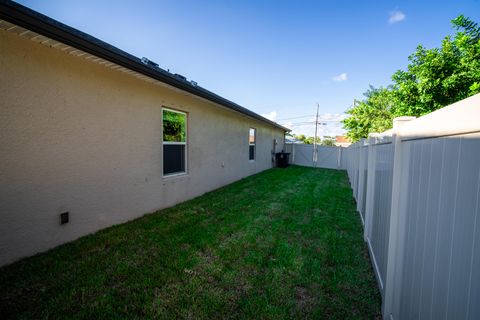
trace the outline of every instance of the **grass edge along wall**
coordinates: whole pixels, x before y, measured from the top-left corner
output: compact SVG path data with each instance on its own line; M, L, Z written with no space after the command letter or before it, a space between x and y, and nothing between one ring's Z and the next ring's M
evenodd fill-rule
M52 45L53 41L40 43L38 37L17 27L9 28L0 28L0 65L3 73L0 79L1 108L0 164L0 265L8 264L20 258L40 252L109 226L124 222L197 196L239 179L272 167L272 151L283 149L284 129L266 121L262 121L165 84L149 79L140 79L130 72L99 63L62 44ZM162 107L183 112L187 118L185 174L170 176L163 176ZM249 128L256 128L255 161L249 161ZM61 224L60 215L68 211L68 223Z

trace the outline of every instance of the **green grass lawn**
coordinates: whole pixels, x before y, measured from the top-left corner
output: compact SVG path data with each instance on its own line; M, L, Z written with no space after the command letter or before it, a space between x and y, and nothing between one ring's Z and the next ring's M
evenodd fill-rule
M286 169L272 169L250 177L171 208L159 211L128 223L112 227L51 250L0 269L0 318L81 318L85 319L152 318L192 318L196 319L241 318L286 319L297 318L344 319L369 319L380 318L380 297L363 240L361 223L354 204L346 173L342 171L292 166Z

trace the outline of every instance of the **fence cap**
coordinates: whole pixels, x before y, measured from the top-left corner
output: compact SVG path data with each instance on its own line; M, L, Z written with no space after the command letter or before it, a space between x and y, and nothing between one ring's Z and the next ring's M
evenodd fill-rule
M392 142L392 137L394 130L392 129L390 129L380 133L370 133L368 136L368 140L365 141L367 141L369 145L374 145L380 143Z
M396 131L402 139L431 138L443 136L456 135L480 132L480 93L445 107L426 115L411 121L406 122Z
M397 117L393 119L393 128L395 129L399 128L405 124L406 123L412 120L416 119L416 117L412 116L400 116L402 117Z

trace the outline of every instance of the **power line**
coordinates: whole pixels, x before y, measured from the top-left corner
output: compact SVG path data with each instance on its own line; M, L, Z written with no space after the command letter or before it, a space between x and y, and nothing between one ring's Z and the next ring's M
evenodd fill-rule
M287 120L296 119L310 117L316 116L314 115L306 115L304 116L300 116L288 118L277 119L277 121Z
M315 121L302 121L304 122L299 122L284 124L285 125L291 126L296 125L305 125L310 124L314 125L315 123ZM343 120L322 120L317 123L320 124L326 125L329 123L339 123Z
M278 119L275 121L279 121L288 120L297 119L309 117L315 117L315 115L304 115L306 116L302 116L287 118ZM337 120L322 120L325 121L339 121Z
M308 125L312 125L316 122L314 121L310 121L308 122L301 122L288 124L288 126L293 126Z
M314 137L313 156L313 162L315 168L317 165L317 156L318 152L317 145L317 136L318 124L319 104L320 103L317 103L317 107L315 125L315 133Z

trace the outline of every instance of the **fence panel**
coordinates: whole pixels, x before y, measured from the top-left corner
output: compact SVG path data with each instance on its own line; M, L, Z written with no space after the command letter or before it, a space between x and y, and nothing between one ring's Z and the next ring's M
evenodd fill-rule
M356 143L342 151L341 164L347 171L358 210L364 222L365 236L382 296L382 311L384 319L480 319L480 121L480 94L415 120L380 135L372 135L366 148L363 141ZM391 140L384 140L390 134Z
M373 161L373 172L369 177L374 181L371 183L372 189L367 192L371 192L372 203L371 214L369 221L371 225L367 233L366 237L380 289L383 295L386 272L388 252L390 217L391 195L393 172L393 144L390 142L382 142L378 144L371 147L371 161Z
M413 150L410 163L413 168L410 183L409 207L407 221L407 232L405 240L405 265L403 269L403 284L400 297L402 302L397 319L478 319L480 315L478 300L472 300L480 296L480 284L471 281L480 278L479 260L480 240L478 234L479 206L478 199L480 187L480 138L470 135L470 136L429 139L405 142Z
M365 221L366 203L367 186L368 166L368 145L364 143L358 150L359 154L359 174L358 172L359 179L358 184L357 205L357 209L360 214L363 225Z
M322 168L335 169L342 169L340 160L342 149L341 147L329 146L317 146L318 154L316 167ZM315 165L313 161L313 145L309 144L289 144L287 149L291 154L291 163L298 165L305 166L314 167Z

